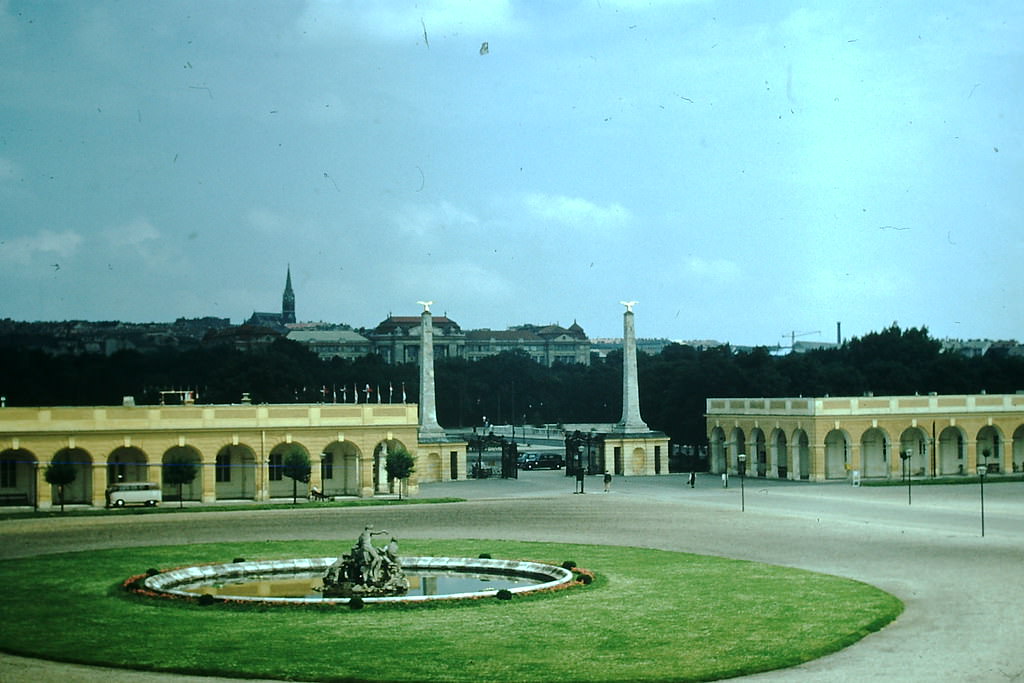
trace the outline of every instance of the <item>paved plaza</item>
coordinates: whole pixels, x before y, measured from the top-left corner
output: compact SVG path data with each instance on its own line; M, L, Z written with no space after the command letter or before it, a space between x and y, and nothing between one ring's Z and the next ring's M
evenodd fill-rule
M500 538L517 540L627 545L723 556L802 568L861 580L891 592L905 602L906 610L893 624L842 651L795 668L748 677L752 681L1024 681L1024 483L985 485L985 535L982 539L979 486L912 486L909 506L906 487L855 487L839 483L820 484L757 479L731 479L724 489L718 476L700 475L695 488L687 487L685 475L614 479L610 493L603 493L600 477L588 477L584 496L572 494L574 481L559 471L522 472L518 480L481 480L422 485L420 497L457 496L468 500L460 504L327 509L284 506L280 510L190 514L186 525L178 514L0 521L0 558L109 547L239 540L336 539L344 549L369 521L404 538ZM0 681L155 681L212 680L74 666L0 655ZM680 653L681 674L690 653Z

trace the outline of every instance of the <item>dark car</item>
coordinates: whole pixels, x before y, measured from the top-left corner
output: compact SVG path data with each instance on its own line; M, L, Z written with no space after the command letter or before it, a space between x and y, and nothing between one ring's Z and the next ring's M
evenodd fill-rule
M549 469L561 469L563 465L562 457L556 453L527 453L520 457L518 463L518 467L522 469L529 470L544 468Z

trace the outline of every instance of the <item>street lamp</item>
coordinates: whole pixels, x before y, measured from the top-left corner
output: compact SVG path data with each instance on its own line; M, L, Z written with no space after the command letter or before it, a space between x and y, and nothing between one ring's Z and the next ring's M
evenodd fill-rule
M985 537L984 496L984 480L987 473L987 465L983 464L977 466L977 472L979 476L980 488L981 516L981 536Z
M911 505L911 492L910 459L912 456L912 450L907 449L900 454L900 456L903 462L904 473L907 482L908 500L908 506Z
M739 470L741 481L741 511L745 511L745 491L744 487L746 454L742 453L738 454Z

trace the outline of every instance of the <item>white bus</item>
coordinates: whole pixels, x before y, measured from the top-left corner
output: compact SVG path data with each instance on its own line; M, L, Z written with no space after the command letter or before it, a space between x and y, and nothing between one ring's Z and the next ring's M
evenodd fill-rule
M121 507L132 504L140 504L148 506L155 506L162 502L162 492L159 484L151 482L123 482L110 485L106 491L107 507Z

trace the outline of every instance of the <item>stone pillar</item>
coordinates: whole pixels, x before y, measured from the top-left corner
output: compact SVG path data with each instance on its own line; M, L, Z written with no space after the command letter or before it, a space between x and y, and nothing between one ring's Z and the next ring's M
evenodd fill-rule
M623 365L623 407L622 417L618 426L623 432L646 432L650 429L643 420L640 411L637 371L635 330L632 306L635 302L625 303L626 309L624 316Z
M425 303L421 319L420 370L419 427L419 434L421 438L436 440L443 439L445 435L443 428L439 425L436 415L433 348L432 335L432 317L428 303Z
M92 465L91 480L91 503L93 507L105 507L106 503L105 495L107 483L107 468L106 464Z

